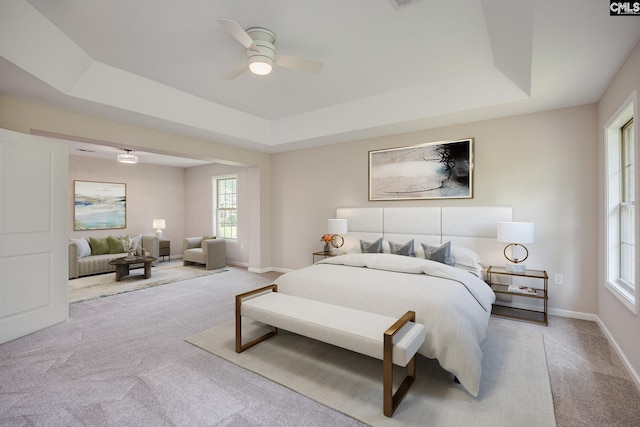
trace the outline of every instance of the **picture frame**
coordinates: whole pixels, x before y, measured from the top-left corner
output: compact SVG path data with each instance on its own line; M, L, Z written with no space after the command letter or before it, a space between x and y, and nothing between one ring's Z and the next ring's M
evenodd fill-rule
M122 229L126 228L126 184L122 183L116 183L88 181L74 180L74 231L91 230L114 229Z
M432 142L405 147L376 150L369 151L369 201L467 198L473 198L473 138L457 140Z

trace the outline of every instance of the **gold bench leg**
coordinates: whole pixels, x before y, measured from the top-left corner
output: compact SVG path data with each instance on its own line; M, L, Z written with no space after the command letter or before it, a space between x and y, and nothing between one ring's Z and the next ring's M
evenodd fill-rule
M272 326L271 327L271 331L259 337L252 340L245 344L242 344L242 324L241 305L244 298L268 291L277 292L277 285L273 284L265 287L246 292L242 294L236 295L236 304L235 308L236 318L235 324L236 328L235 343L235 351L239 353L273 336L277 333L277 328Z
M415 322L415 311L409 311L391 326L384 334L383 369L383 412L385 416L391 417L415 379L415 354L407 365L407 375L394 395L393 390L393 363L392 359L393 341L393 337L404 325L410 321Z

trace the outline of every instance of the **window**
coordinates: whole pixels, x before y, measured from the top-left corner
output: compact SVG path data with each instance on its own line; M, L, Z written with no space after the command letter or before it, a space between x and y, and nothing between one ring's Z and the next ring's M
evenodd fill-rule
M631 97L609 122L606 126L605 133L606 159L606 205L607 209L606 238L607 245L606 254L606 287L632 311L637 314L636 272L638 267L636 257L637 227L636 202L635 198L636 190L635 167L637 153L636 144L634 110L637 103L635 91Z
M635 206L634 173L633 125L633 120L629 120L621 129L621 187L620 220L620 284L630 293L635 292Z
M217 236L226 239L237 239L237 176L213 177L214 201L214 224L213 228Z

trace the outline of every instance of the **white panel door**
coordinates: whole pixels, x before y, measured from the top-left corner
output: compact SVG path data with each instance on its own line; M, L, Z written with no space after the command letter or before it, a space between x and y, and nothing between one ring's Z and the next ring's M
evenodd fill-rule
M0 343L5 342L66 320L68 316L67 288L68 280L68 261L66 215L68 195L68 149L64 142L0 129Z

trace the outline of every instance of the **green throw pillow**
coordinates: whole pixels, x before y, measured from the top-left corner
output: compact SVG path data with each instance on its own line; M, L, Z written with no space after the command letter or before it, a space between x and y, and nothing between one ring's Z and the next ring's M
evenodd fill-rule
M109 248L109 253L111 254L115 254L124 253L125 251L124 244L122 240L121 239L110 236L106 239L108 240Z
M108 239L99 239L91 237L89 242L91 249L91 255L98 255L109 254L110 250Z
M204 235L202 240L216 239L216 236L212 236Z

